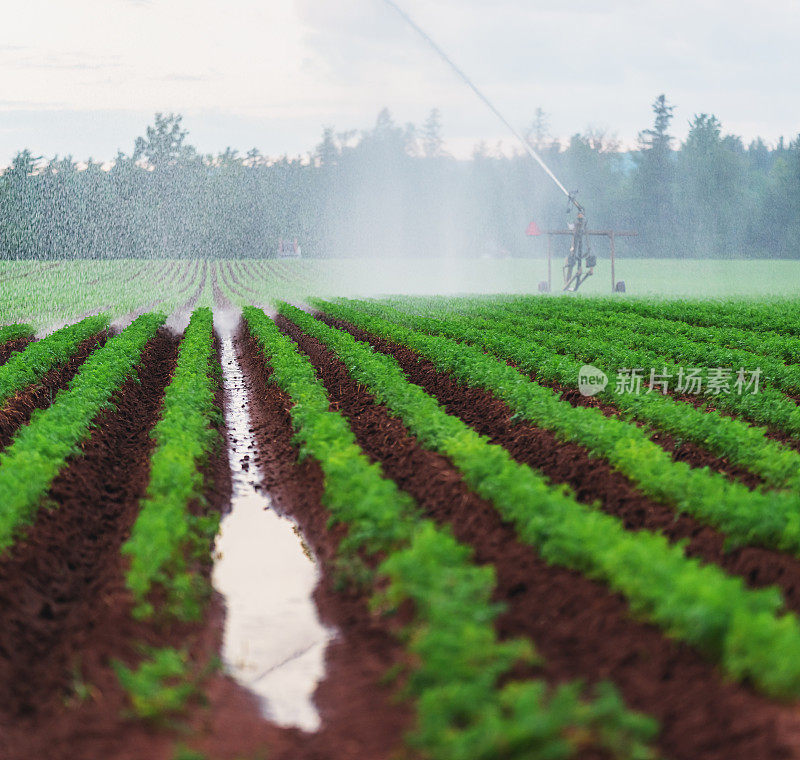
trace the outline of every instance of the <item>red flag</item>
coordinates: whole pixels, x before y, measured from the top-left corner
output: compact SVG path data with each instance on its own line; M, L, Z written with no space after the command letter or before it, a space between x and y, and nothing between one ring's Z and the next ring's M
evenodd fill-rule
M541 230L540 230L535 221L531 221L526 230L526 235L531 236L538 236L542 234Z

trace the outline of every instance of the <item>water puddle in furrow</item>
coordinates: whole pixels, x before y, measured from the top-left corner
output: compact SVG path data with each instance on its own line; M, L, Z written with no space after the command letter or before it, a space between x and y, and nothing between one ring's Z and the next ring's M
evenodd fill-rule
M269 498L254 487L262 479L254 457L257 451L242 370L237 360L230 334L221 336L221 359L228 404L226 415L230 443L229 456L233 479L232 510L223 518L217 538L213 585L225 598L227 608L222 655L226 670L235 680L258 696L264 717L284 726L296 726L307 731L316 731L321 723L311 696L324 674L324 656L327 643L335 634L320 623L312 597L319 575L315 560L300 538L293 522L279 515L271 508Z

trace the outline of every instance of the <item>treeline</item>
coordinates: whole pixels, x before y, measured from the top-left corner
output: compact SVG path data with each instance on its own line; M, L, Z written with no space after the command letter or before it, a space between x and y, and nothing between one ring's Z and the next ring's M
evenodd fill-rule
M341 132L326 128L319 145L305 157L270 159L254 149L242 155L231 148L218 155L202 155L188 143L180 116L158 114L129 154L120 152L110 166L58 157L45 162L22 150L0 177L0 258L266 257L275 255L280 239L298 240L305 256L523 256L541 252L541 246L525 236L526 226L534 219L541 229L566 227L568 202L542 170L522 151L509 156L481 142L470 160L456 160L445 152L440 115L435 109L422 126L396 124L385 109L370 130ZM636 230L640 234L623 250L635 256L748 257L800 257L800 139L769 145L759 138L746 146L739 137L725 133L715 115L695 114L685 141L678 143L670 133L674 110L662 94L653 105L654 123L639 134L638 150L625 152L613 135L594 130L574 135L566 145L548 136L546 116L539 110L526 136L568 188L580 190L578 197L587 210L591 228Z

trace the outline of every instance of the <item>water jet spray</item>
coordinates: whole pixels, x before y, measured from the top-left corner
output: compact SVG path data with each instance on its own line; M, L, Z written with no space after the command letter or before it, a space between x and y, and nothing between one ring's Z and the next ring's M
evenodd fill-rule
M577 212L577 219L572 228L572 244L564 268L564 290L577 290L584 281L592 274L596 260L590 250L585 209L577 200L574 193L569 192L530 143L511 123L436 42L394 0L382 0L391 8L415 31L490 110L519 142L527 153L553 181L562 193L568 197L568 213L573 206Z

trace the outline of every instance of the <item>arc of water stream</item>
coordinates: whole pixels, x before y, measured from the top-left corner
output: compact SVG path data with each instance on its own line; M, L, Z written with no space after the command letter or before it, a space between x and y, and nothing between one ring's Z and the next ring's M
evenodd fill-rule
M576 203L572 195L559 180L534 148L504 116L479 88L472 81L465 73L429 35L393 0L383 0L386 4L398 13L404 20L438 55L492 112L510 132L522 145L526 151L555 183L561 191L569 198L572 203Z

